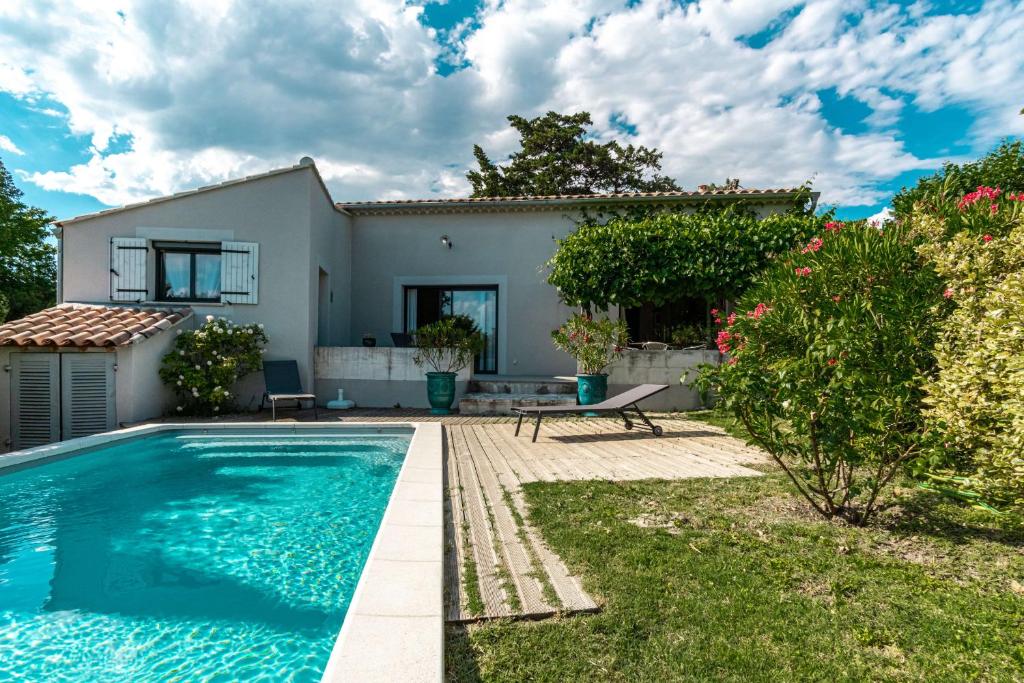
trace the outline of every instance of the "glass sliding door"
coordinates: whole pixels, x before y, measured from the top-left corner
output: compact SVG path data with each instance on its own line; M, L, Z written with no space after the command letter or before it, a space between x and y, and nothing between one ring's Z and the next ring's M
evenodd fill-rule
M484 350L476 357L474 371L479 374L497 374L497 345L498 339L497 286L410 286L405 288L405 332L411 334L419 327L452 315L466 315L474 321L486 340Z

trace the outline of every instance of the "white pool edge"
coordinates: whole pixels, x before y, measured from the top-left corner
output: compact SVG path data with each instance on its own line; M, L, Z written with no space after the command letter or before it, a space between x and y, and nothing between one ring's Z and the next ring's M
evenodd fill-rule
M443 434L440 423L411 423L415 429L409 449L321 681L325 683L356 681L363 683L390 682L440 682L443 678L444 613L443 606Z
M235 422L231 423L164 423L143 425L0 455L0 470L166 431L220 431L260 429L300 432L318 430L343 431L360 427L378 435L414 429L408 450L321 681L327 683L350 681L373 683L378 681L441 682L444 668L443 561L443 432L440 423L415 423L306 422L302 423Z

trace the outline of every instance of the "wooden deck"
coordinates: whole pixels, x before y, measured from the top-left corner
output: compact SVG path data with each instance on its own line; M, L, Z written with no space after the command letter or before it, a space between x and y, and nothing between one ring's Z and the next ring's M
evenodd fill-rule
M539 481L675 479L699 477L759 476L759 472L744 465L768 462L767 456L709 425L683 418L678 414L650 416L665 429L660 439L643 430L625 431L619 419L566 417L544 420L537 443L531 443L532 425L525 425L520 436L515 438L515 417L433 416L424 410L358 409L349 411L320 411L319 420L354 422L441 421L445 427L446 527L445 589L448 621L467 622L495 618L541 618L557 614L594 611L600 608L530 524L521 484ZM313 411L279 411L279 421L313 421ZM256 415L226 416L217 421L269 419L269 411Z

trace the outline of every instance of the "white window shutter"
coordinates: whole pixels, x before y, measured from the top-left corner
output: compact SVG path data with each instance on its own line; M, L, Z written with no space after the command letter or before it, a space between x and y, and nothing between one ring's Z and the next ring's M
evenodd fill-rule
M12 382L11 387L12 444L14 449L27 448L51 443L60 439L59 374L59 356L55 353L13 353L11 357Z
M258 271L259 257L259 247L258 243L236 242L221 242L221 303L240 304L257 304L259 283Z
M145 300L148 296L147 279L147 240L143 238L113 237L111 241L110 274L110 298L114 301L128 301L137 302Z
M110 430L116 428L116 416L114 367L115 353L70 353L62 355L61 371L62 439L76 438Z

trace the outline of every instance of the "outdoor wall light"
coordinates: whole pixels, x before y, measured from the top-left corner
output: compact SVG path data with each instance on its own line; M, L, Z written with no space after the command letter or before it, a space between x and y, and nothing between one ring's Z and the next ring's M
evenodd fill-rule
M453 247L453 243L447 234L441 236L440 240L443 247L450 249Z

